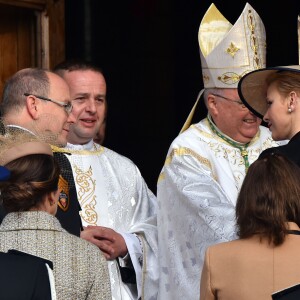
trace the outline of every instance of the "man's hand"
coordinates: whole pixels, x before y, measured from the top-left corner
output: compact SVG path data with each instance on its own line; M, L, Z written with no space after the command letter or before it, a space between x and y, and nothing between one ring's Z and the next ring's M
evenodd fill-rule
M110 228L99 226L86 226L79 236L84 239L94 244L102 251L105 256L107 260L112 260L118 257L124 257L128 252L128 250L124 239L121 235Z

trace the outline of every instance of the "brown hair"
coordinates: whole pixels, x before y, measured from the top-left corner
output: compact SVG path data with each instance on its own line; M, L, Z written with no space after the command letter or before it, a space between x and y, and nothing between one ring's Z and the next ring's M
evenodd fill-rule
M268 86L272 84L273 83L275 83L277 88L279 92L282 96L287 97L290 92L295 91L299 97L300 95L300 72L280 71L282 72L277 72L270 75L266 80L266 84L267 82Z
M287 227L286 222L294 222L300 227L300 168L294 163L280 154L276 153L271 153L255 161L249 168L243 183L237 200L236 211L238 234L240 238L247 238L257 234L268 239L269 243L276 246L282 244L285 238Z
M38 205L46 194L57 190L60 171L59 167L52 156L44 154L35 154L22 157L12 161L4 166L11 172L10 178L6 181L0 183L1 196L0 198L3 203L4 209L8 212L28 211L30 209Z

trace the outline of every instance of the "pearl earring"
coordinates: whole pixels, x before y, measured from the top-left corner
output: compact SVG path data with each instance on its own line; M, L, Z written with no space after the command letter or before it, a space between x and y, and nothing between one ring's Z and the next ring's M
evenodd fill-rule
M292 111L292 110L289 106L288 111L290 114Z

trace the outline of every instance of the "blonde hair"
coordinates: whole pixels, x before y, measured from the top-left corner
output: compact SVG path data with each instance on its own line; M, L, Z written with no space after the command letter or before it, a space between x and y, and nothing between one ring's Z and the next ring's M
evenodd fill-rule
M271 84L275 83L279 93L283 96L286 97L290 94L289 93L293 91L296 92L299 97L300 97L300 72L280 71L282 72L277 72L272 74L265 80L269 87Z

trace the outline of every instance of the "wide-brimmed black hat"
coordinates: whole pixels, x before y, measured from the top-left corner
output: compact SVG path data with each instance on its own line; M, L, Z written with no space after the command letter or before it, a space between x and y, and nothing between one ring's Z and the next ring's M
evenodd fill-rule
M241 100L246 106L249 110L257 116L262 119L266 112L268 107L266 100L267 90L268 86L266 82L267 78L274 73L286 71L298 73L299 75L299 81L300 79L300 65L293 65L289 66L282 66L265 68L257 70L250 72L243 77L241 79L238 84L238 92Z

